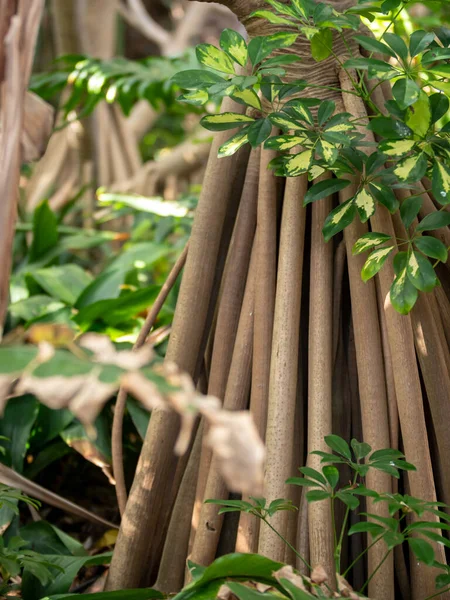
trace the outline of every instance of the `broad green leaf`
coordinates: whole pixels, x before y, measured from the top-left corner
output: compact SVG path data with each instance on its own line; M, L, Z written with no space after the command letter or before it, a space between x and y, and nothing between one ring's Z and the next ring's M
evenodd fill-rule
M194 90L183 95L178 96L177 101L182 102L196 106L203 106L208 101L209 97L207 92L201 89L197 90Z
M350 224L353 220L357 211L352 198L340 205L330 212L325 221L322 231L325 241L327 242L336 234L341 231Z
M431 124L431 111L429 97L425 92L421 91L419 95L419 98L414 105L409 108L405 122L408 127L416 134L420 137L425 136L428 131Z
M321 501L329 498L330 497L330 493L326 491L320 490L311 490L306 493L306 498L308 502L312 502Z
M323 29L318 33L315 34L310 41L311 49L311 53L314 59L318 62L324 60L330 56L332 52L333 41L333 37L331 29Z
M390 246L381 248L372 252L369 256L363 267L361 274L363 281L366 282L378 273L382 267L384 263L388 257L394 249L394 246Z
M309 600L313 597L309 593L304 591L301 589L291 581L282 577L279 578L279 583L286 592L288 592L289 596L292 600ZM280 600L279 594L273 596L273 600ZM281 598L284 600L284 596ZM270 600L270 595L268 599Z
M319 126L323 126L334 114L336 107L335 102L331 101L325 101L320 104L317 115Z
M272 594L268 594L259 592L255 589L240 583L230 581L226 584L233 594L238 600L276 600L276 597Z
M307 150L291 157L286 161L285 166L286 171L287 175L292 177L301 175L303 173L307 172L311 164L313 156L313 150Z
M391 240L391 236L383 233L373 232L369 232L358 239L354 245L352 250L352 254L356 255L376 247Z
M313 118L311 112L306 104L300 100L294 100L289 102L289 107L293 109L298 116L300 120L305 121L312 125L313 123Z
M235 69L232 62L227 54L213 45L205 43L197 46L196 49L196 55L199 62L204 65L217 71L229 74L235 74Z
M306 194L304 198L304 206L314 201L319 200L326 197L331 195L347 187L352 183L348 180L342 179L328 179L319 182L310 187Z
M432 115L431 118L431 123L434 124L444 116L449 111L450 103L449 98L444 94L440 93L436 93L429 96L430 103L430 107Z
M268 118L262 118L254 122L247 130L247 134L250 145L254 148L258 147L261 144L270 136L272 129L272 124Z
M366 36L358 35L353 37L362 47L371 52L384 54L396 58L396 53L387 45L373 38Z
M288 19L275 14L268 10L256 10L250 14L250 17L257 17L262 18L273 24L292 26L296 24L292 22L292 21Z
M313 480L319 483L319 484L326 485L327 482L324 476L324 475L315 469L314 469L310 467L302 467L298 470L308 478Z
M150 589L137 589L135 590L124 590L108 592L99 592L91 594L82 594L86 597L82 600L159 600L163 600L164 596L161 592ZM57 595L47 596L41 600L80 600L80 594L59 594Z
M367 126L369 130L373 131L383 137L389 139L394 139L396 140L406 138L412 138L413 130L401 121L388 117L377 117L370 122ZM412 108L416 108L417 104Z
M253 38L249 44L248 49L251 62L255 66L275 50L290 47L296 40L299 34L295 33L287 33L281 32L268 36L262 36Z
M336 493L336 497L338 498L352 510L355 510L360 504L360 502L358 498L351 493L343 491L339 491Z
M261 102L258 96L254 90L250 88L247 88L243 90L237 90L232 93L230 97L238 102L250 106L259 110L261 109Z
M401 60L406 62L408 59L408 49L405 43L401 37L395 34L391 33L384 33L384 40L392 49L398 56Z
M291 6L284 4L284 3L277 0L266 0L266 3L269 4L275 8L278 13L283 14L290 16L294 18L297 18L298 16L295 11ZM293 6L295 6L295 4L293 1Z
M381 205L385 206L393 215L398 209L399 203L392 189L387 186L383 184L377 183L370 183L369 188L372 194Z
M368 71L368 77L371 79L375 78L380 79L391 78L399 73L388 63L384 61L372 58L358 58L356 59L350 59L345 62L344 65L347 69L360 69Z
M400 181L419 181L425 175L428 165L426 156L424 152L402 159L394 169L394 173Z
M0 435L6 437L7 441L1 443L6 447L11 460L10 466L19 473L23 473L24 461L29 441L29 436L38 414L39 405L34 396L28 395L10 398L6 406L5 411L3 416L0 420Z
M326 443L333 451L349 460L351 460L352 457L349 445L344 439L336 435L332 434L331 435L327 435L324 439Z
M338 483L340 478L338 469L336 467L328 465L323 467L323 473L327 481L333 490L335 488Z
M420 91L420 87L412 80L408 78L401 78L396 81L393 87L392 92L394 97L398 104L401 109L405 109L410 106L414 104L419 99Z
M387 140L382 142L378 146L378 150L386 156L391 157L400 157L404 156L410 152L414 147L416 143L414 140Z
M430 236L416 238L414 241L415 246L424 254L429 257L439 260L443 262L447 262L448 256L448 251L446 247L443 242L437 239Z
M87 552L84 548L82 544L56 527L45 521L43 520L30 523L20 529L20 535L28 544L29 549L42 554L86 556Z
M217 83L224 83L225 79L216 73L206 70L196 69L198 70L189 70L181 71L172 77L170 81L174 84L183 89L194 90L208 87Z
M400 213L402 221L406 229L410 227L417 216L422 206L423 200L421 196L412 196L403 201L400 208Z
M307 138L298 136L288 135L283 135L279 136L275 136L268 139L265 143L265 148L283 151L289 150L294 147L303 144Z
M264 61L261 68L265 69L269 67L284 65L290 64L301 61L303 59L299 56L294 54L286 54L288 55L275 56Z
M390 299L393 307L401 314L405 315L409 313L417 301L418 295L418 291L410 281L408 277L406 268L403 268L396 277L390 289Z
M51 267L30 272L29 276L33 278L45 292L54 298L72 306L85 288L92 282L93 277L76 264L68 264L60 267Z
M273 125L285 131L294 130L299 130L304 129L304 126L299 123L295 120L289 117L283 113L269 113L269 118Z
M443 205L447 205L450 204L450 168L441 161L436 161L433 168L432 185L433 194L438 202Z
M227 140L225 143L220 146L218 153L218 157L221 158L233 155L246 143L248 142L248 127L246 127L240 131Z
M424 51L434 40L434 34L432 33L421 30L412 33L409 43L409 48L410 56L413 58Z
M416 229L416 232L430 231L444 227L450 225L450 213L442 211L437 211L426 216L419 224Z
M74 416L69 410L63 409L54 410L49 408L42 404L40 404L38 414L33 428L32 437L30 441L31 449L38 448L42 448L44 445L58 437L63 430L74 420Z
M56 246L59 236L57 226L57 220L55 215L50 208L47 199L36 208L33 214L33 237L28 257L30 262L34 262L42 257L50 250Z
M255 121L255 119L251 117L237 113L228 112L213 115L209 115L202 118L201 121L202 126L211 131L221 131L235 128Z
M348 532L348 535L353 535L357 533L370 533L374 538L380 535L386 530L382 526L376 523L369 521L361 521L351 526Z
M412 251L407 264L407 274L410 281L419 291L428 292L432 291L438 282L434 269L428 259L418 252Z
M47 314L52 313L65 307L65 305L59 301L52 298L46 295L35 295L9 305L9 313L12 317L17 319L19 318L25 321L29 321Z
M350 117L349 113L342 113L336 115L332 117L328 123L324 127L325 133L344 133L353 129L353 125L349 121Z
M376 208L376 204L374 199L370 193L363 187L356 195L354 199L355 204L359 214L361 222L365 223L375 212Z
M372 449L370 445L366 443L362 442L358 442L356 439L352 439L351 442L351 446L356 458L361 459L365 458L370 453Z
M409 537L407 540L410 547L417 559L422 562L429 566L433 565L435 557L434 551L432 545L421 538L415 537Z
M248 52L247 45L244 39L237 31L230 29L224 29L220 38L220 46L228 55L233 60L244 67L246 65L248 58Z

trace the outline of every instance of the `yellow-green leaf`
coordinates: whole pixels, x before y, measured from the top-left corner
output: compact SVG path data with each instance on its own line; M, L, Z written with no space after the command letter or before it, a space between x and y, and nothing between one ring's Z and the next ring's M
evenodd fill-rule
M360 237L355 243L352 250L352 254L355 255L360 254L366 251L384 243L390 240L392 236L382 233L374 232L370 232Z
M415 288L426 293L432 291L438 282L435 272L429 260L419 253L415 251L412 251L409 257L406 269L408 278Z
M376 204L374 199L371 194L367 192L368 191L364 188L359 191L355 197L355 202L360 218L363 223L367 221L374 213L376 208Z
M387 140L380 143L378 149L385 155L389 157L401 157L407 154L412 150L416 143L415 141L411 140Z
M232 62L227 54L211 44L206 44L201 44L196 47L196 55L199 62L204 65L217 71L232 74L236 73Z
M428 131L431 124L431 109L428 95L423 91L421 91L418 99L413 106L409 107L405 121L406 125L416 133L417 135L421 137L425 136Z
M225 29L222 33L220 39L220 46L233 60L242 66L246 65L248 58L248 52L247 45L243 37L236 31L229 29Z
M313 156L313 150L306 150L290 158L286 161L285 166L286 172L288 176L297 176L303 173L307 172L311 164Z
M440 161L436 161L433 170L432 187L433 193L436 199L440 204L445 205L450 204L450 169Z
M338 151L336 147L332 144L324 140L321 140L321 146L322 154L323 158L328 165L333 165L336 161L338 157Z
M388 246L390 247L381 248L372 252L369 256L363 267L361 274L363 281L366 282L376 274L377 274L390 254L394 248L394 246Z
M325 240L327 242L337 233L341 231L353 221L356 213L356 207L352 198L343 203L333 210L326 218L322 232Z
M273 125L283 130L298 130L304 127L295 121L296 120L291 119L285 115L280 113L272 113L268 116Z
M427 168L427 160L425 155L423 153L409 157L408 157L400 161L393 171L400 181L407 181L411 180L418 181L424 176Z
M268 21L273 24L285 25L292 26L296 24L291 21L283 17L279 16L268 10L258 10L251 13L250 17L259 17L264 19Z
M205 116L201 120L201 124L207 129L213 131L220 131L234 128L244 124L247 124L255 120L251 117L237 113L226 112L218 114Z
M244 144L248 142L248 126L230 138L219 148L218 155L219 158L227 157L232 155L236 153Z
M390 299L393 307L401 314L405 315L409 313L417 301L418 295L418 291L408 279L406 267L404 267L398 274L393 283L390 290Z
M230 96L234 99L239 102L260 110L261 108L261 102L258 96L252 88L247 88L243 90L237 90Z
M307 138L298 136L290 135L283 135L279 136L275 136L270 138L266 141L265 146L267 148L281 151L285 151L289 150L295 146L303 144Z
M203 90L194 90L196 91L189 92L185 94L178 97L178 101L183 102L196 106L201 106L205 104L208 100L208 93Z

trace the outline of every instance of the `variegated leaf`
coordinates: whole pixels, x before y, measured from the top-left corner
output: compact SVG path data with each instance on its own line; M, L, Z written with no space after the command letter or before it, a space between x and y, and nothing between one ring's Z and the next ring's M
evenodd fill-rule
M294 130L300 130L304 128L301 124L287 116L281 113L272 113L268 116L273 125L285 131Z
M299 136L289 135L282 135L280 136L275 136L268 139L265 144L265 148L272 149L282 151L286 151L296 146L304 143L307 138Z
M234 91L231 97L235 100L246 105L250 106L259 110L261 109L261 102L258 96L252 88L247 88L243 90L238 90Z
M424 153L423 153L402 159L394 169L394 173L400 181L418 181L425 175L427 167L427 159Z
M335 163L337 159L339 154L337 148L332 144L322 139L320 143L320 152L324 160L327 164L331 166Z
M433 170L432 187L433 193L436 199L440 204L445 205L450 204L450 168L446 165L439 161L436 161Z
M286 161L285 166L286 171L287 175L292 177L300 175L308 171L312 161L313 155L313 151L310 149L293 156Z
M415 288L421 291L426 292L431 292L438 283L438 281L435 272L429 260L419 253L415 251L412 251L409 257L406 268L408 278Z
M259 17L264 19L273 24L286 25L291 26L295 25L295 23L268 10L257 10L252 13L249 17Z
M244 38L236 31L229 29L225 29L222 33L220 39L220 46L233 60L242 66L246 65L248 58L248 49Z
M352 198L341 204L332 211L326 218L322 232L325 240L327 242L336 234L341 231L353 221L356 213L356 207Z
M401 314L407 315L416 303L418 296L418 291L410 281L408 278L406 267L400 270L393 283L390 290L390 299L393 307Z
M232 74L236 73L232 62L227 54L211 44L204 43L197 46L196 49L196 55L199 62L204 65L217 71Z
M355 197L354 201L358 211L362 223L366 222L375 212L376 206L375 200L369 192L364 188L359 191Z
M388 246L390 247L381 248L372 252L369 256L363 267L361 274L364 283L377 274L383 265L386 260L393 250L395 246Z
M385 156L392 157L402 157L409 153L414 147L416 143L414 140L385 140L379 144L378 148Z
M231 156L237 152L244 144L248 142L248 127L246 127L230 138L220 147L218 153L218 157L221 158Z
M251 117L237 113L226 112L218 114L205 116L201 120L201 124L207 129L213 131L221 131L235 128L248 123L254 122L255 119Z
M360 254L377 246L387 242L391 239L391 236L383 233L373 232L369 232L358 239L354 245L352 250L352 254L355 255Z
M207 102L209 97L207 92L203 90L196 90L185 94L178 97L178 101L183 102L196 106L203 106Z

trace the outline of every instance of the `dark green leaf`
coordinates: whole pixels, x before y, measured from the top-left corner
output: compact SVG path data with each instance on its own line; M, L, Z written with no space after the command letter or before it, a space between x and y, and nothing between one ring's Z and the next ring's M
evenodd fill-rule
M385 33L383 37L385 42L391 47L401 60L406 62L408 59L408 49L405 43L401 37L395 34L391 33Z
M432 291L438 282L434 269L428 259L418 252L412 251L407 264L407 274L410 281L419 291L428 292Z
M439 260L444 263L447 262L448 255L448 251L446 247L443 242L437 239L430 236L416 238L414 242L416 247L424 254L429 257Z
M368 444L363 442L359 442L355 439L351 439L351 446L354 453L357 459L361 459L366 457L371 451L371 446ZM379 234L374 234L377 235Z
M346 506L352 510L355 510L360 504L360 503L359 499L352 494L344 491L338 491L336 495L336 497L340 499Z
M412 196L403 201L400 208L400 212L402 221L404 225L407 229L411 226L414 220L417 216L422 206L423 201L421 196Z
M372 194L381 205L385 206L393 215L398 209L399 203L392 189L385 185L377 182L378 183L370 183L369 188Z
M447 205L450 204L450 169L447 165L440 161L437 160L433 168L432 185L433 194L438 202L443 205Z
M92 282L92 277L79 266L75 264L68 264L60 267L51 267L30 272L29 276L33 278L39 285L43 289L51 296L66 303L72 307L83 290Z
M352 222L356 214L356 208L353 202L353 198L336 207L327 217L322 231L325 241L327 242L336 234L341 231Z
M417 559L423 562L429 566L433 565L434 559L434 551L432 545L420 538L412 537L407 540L410 547Z
M8 449L11 459L11 467L19 473L23 473L24 460L28 444L29 436L37 416L38 415L39 405L36 399L30 395L11 398L8 402L3 416L0 420L0 435L5 436L9 440L1 443Z
M160 592L150 589L137 589L135 590L124 590L108 592L99 592L91 594L82 594L86 597L82 600L160 600L164 600L164 595ZM62 595L58 594L42 599L45 600L80 600L80 594L64 594Z
M376 523L369 521L361 521L351 526L348 532L348 535L353 535L357 533L369 533L373 536L376 537L382 534L386 530L382 526Z
M56 217L49 206L48 201L43 201L35 210L33 216L33 238L29 253L29 261L33 262L41 258L47 252L57 245L59 235L57 227L57 221Z
M396 58L396 54L390 47L383 43L371 37L360 35L354 36L354 38L362 47L371 52L384 54Z
M431 123L434 124L444 116L448 112L450 104L448 97L442 93L432 94L429 98L430 102L431 116Z
M311 490L306 493L306 498L308 502L313 502L325 500L325 499L330 498L330 493L326 491L320 490Z
M341 179L326 179L317 183L310 187L306 194L304 198L304 206L314 201L324 198L333 194L347 187L351 183L349 180Z
M244 39L237 31L230 29L226 29L222 31L220 39L220 46L233 60L242 66L246 65L248 57L248 52L247 45Z
M442 211L438 211L428 215L421 221L416 229L416 232L431 231L442 227L450 226L450 213Z
M339 472L337 468L333 466L325 466L322 470L325 477L332 489L334 489L338 483L339 481Z
M319 126L323 126L333 115L335 111L337 105L332 101L328 100L321 103L319 107L317 117Z
M388 139L400 139L412 137L412 130L404 123L398 120L396 120L390 117L377 117L370 122L367 126L367 128Z
M392 92L394 97L398 104L401 109L405 109L415 103L419 98L420 93L420 89L418 85L412 80L408 78L401 78L396 81L393 87Z
M299 469L301 473L307 477L307 478L312 479L320 483L321 484L326 485L327 482L324 476L318 471L310 467L303 467Z
M333 451L349 460L351 460L352 457L349 445L344 439L339 436L333 434L324 437L326 443Z
M225 79L216 73L206 70L189 70L181 71L172 77L171 82L183 89L194 90L208 87L217 83L224 83Z
M373 251L369 256L363 267L361 274L363 281L366 282L377 274L380 270L390 254L394 250L394 246L387 246Z
M408 277L406 268L403 268L396 277L390 289L390 297L393 307L401 314L405 315L409 313L417 301L418 295L417 289L414 286L410 281Z
M256 121L248 128L247 133L248 139L252 147L255 148L261 144L270 136L272 129L272 124L268 118L263 118Z
M391 236L383 233L373 232L369 232L358 239L354 245L352 250L352 254L356 255L376 247L391 240ZM353 440L352 442L352 448L353 446Z
M413 58L424 51L434 40L434 34L430 32L420 30L412 33L409 44L409 48L410 56Z

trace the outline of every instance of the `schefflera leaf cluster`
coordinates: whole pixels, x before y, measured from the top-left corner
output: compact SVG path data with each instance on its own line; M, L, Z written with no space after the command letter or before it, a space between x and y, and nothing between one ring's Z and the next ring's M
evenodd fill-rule
M361 274L365 281L374 276L394 252L395 277L391 289L391 302L398 312L406 314L412 309L420 292L428 292L440 284L434 267L448 259L448 249L434 231L450 225L450 215L446 209L450 202L450 125L449 121L450 71L450 33L443 29L436 33L415 31L407 42L387 29L380 40L364 35L353 35L368 57L352 56L343 62L332 47L336 39L343 36L345 29L358 30L361 16L371 19L400 7L400 2L389 0L379 7L362 3L340 14L327 3L316 3L309 0L291 0L290 4L267 0L268 8L256 11L253 16L265 19L287 30L272 35L257 37L248 42L236 31L225 30L220 39L220 48L205 43L197 47L197 57L202 68L180 72L172 81L187 92L179 100L199 105L228 96L248 108L244 113L228 112L206 115L200 122L210 131L238 130L219 148L219 157L229 157L247 143L277 151L279 155L269 165L278 176L294 177L306 174L312 183L304 199L305 205L345 189L356 180L360 184L351 196L331 211L324 224L323 233L326 243L358 218L364 223L372 217L380 203L393 214L399 211L406 232L404 237L395 239L372 231L355 245L354 253L370 252ZM317 94L315 88L329 89L304 80L286 81L286 66L301 59L290 48L301 35L309 41L313 58L319 62L333 55L351 82L354 89L345 92L359 96L370 109L371 116L368 124L346 112L337 112L334 101L310 97ZM392 82L392 98L381 108L373 99L373 93L383 82ZM424 201L422 182L426 182L425 191L433 196L439 209L417 222ZM365 129L376 135L376 142L366 141ZM407 190L406 198L399 202L396 192L400 189Z

